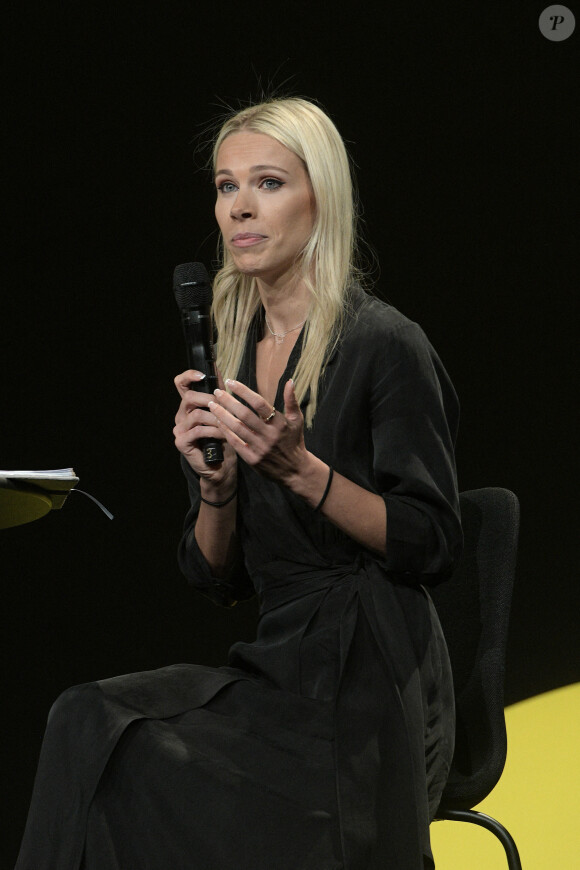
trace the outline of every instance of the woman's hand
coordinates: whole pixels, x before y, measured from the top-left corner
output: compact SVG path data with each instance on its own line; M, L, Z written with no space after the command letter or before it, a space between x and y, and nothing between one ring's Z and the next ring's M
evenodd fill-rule
M205 463L199 439L210 438L224 440L224 434L217 424L215 416L208 409L209 402L213 400L215 396L191 388L193 383L203 381L203 373L193 370L188 370L177 376L174 381L181 398L181 402L175 418L175 425L173 432L177 449L181 452L192 468L200 477L216 486L235 480L237 471L237 455L231 446L224 442L224 462L209 465ZM222 377L218 374L219 383L223 386Z
M217 390L213 398L209 397L208 408L218 422L219 434L244 461L266 476L288 485L301 471L307 461L308 453L305 447L303 434L304 426L303 416L296 398L293 381L289 380L284 389L284 414L277 412L269 419L273 409L265 399L238 381L227 382L235 397L224 390ZM239 401L235 396L244 400L250 407Z

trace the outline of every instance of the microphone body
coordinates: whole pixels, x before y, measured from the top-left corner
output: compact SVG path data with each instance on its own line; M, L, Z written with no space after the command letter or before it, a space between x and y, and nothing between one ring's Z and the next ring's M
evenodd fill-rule
M211 394L219 386L218 382L213 343L213 330L211 314L211 284L204 266L200 262L176 266L174 277L174 290L176 301L181 313L181 319L189 367L205 374L204 381L191 383L191 389ZM215 439L201 439L200 446L203 452L205 462L209 465L223 461L222 441Z

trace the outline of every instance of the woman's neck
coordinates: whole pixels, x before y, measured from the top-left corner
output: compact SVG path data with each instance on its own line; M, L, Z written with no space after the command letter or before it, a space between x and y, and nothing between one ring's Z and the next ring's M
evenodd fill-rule
M311 294L304 281L295 279L283 287L271 287L258 280L258 289L265 312L268 334L283 335L303 324L307 318L310 305Z

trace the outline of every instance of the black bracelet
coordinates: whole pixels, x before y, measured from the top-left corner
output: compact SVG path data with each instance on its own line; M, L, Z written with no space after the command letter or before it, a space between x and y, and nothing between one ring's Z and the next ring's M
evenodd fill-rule
M232 494L226 500L219 502L212 502L207 500L200 496L202 502L208 505L213 507L220 508L226 505L232 501L236 497L237 493L237 487Z
M334 470L332 466L329 466L329 474L325 490L321 499L317 506L314 509L315 512L319 511L324 503L328 495L333 478Z

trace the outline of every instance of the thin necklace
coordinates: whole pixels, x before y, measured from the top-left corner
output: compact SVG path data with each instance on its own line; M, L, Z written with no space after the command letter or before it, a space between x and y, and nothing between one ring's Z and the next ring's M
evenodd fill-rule
M305 320L283 333L277 333L273 331L268 321L267 315L265 315L265 321L269 331L275 339L276 344L282 344L286 336L290 333L301 327L305 322Z

